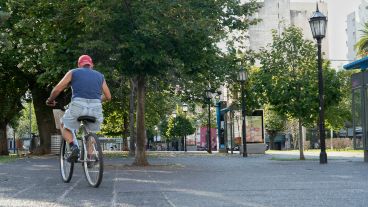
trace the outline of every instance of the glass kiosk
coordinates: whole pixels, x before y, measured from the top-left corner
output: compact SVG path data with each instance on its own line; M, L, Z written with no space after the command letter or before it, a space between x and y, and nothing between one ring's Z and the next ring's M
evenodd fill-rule
M368 162L368 101L368 71L365 70L368 68L368 57L366 57L348 64L343 67L348 70L353 69L361 69L361 72L352 75L352 108L353 130L353 139L354 149L364 149L364 162Z

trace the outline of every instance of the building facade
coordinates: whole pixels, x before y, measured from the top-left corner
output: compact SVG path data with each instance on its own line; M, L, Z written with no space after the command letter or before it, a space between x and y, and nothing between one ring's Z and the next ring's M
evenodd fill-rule
M357 13L355 12L351 12L347 17L346 24L346 28L345 30L347 35L347 39L346 44L348 50L347 57L347 61L348 59L350 63L351 62L356 59L356 53L354 47L357 41L357 33L356 35L357 30L356 23L357 23L356 19Z
M361 2L357 10L351 13L347 16L346 23L346 28L347 40L346 44L348 49L347 55L347 59L351 62L352 62L357 59L357 55L355 50L354 47L357 42L362 37L363 33L360 31L364 29L364 25L368 20L368 0L361 0Z
M256 13L255 17L263 20L260 23L249 28L249 46L251 50L257 51L271 43L272 43L272 30L276 30L280 34L284 28L292 25L298 27L302 29L303 35L306 39L314 41L308 21L311 16L316 9L316 3L291 2L288 0L264 0L260 2L262 4L262 8ZM328 33L324 39L323 38L322 51L325 57L329 58ZM324 15L328 16L327 3L320 1L318 4L319 9Z

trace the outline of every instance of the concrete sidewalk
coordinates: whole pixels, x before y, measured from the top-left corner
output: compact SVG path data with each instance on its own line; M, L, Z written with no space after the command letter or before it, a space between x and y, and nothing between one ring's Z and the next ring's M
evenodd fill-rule
M165 155L150 156L149 161L152 165L148 167L131 167L132 158L106 158L104 178L100 187L96 189L89 187L85 179L81 165L76 165L76 170L71 183L63 183L60 178L57 157L51 156L26 158L13 162L0 165L0 206L140 206L250 206L254 207L308 206L368 206L368 164L363 162L363 157L347 156L338 156L330 159L328 165L320 165L318 160L294 161L278 161L270 158L294 157L296 155L271 151L265 155L251 155L247 158L243 158L239 154L229 155L214 154L210 155L189 153L185 154L169 153Z
M329 151L327 152L328 160L343 160L360 161L364 162L364 155L362 151L355 151L357 152L351 151ZM266 151L266 154L278 158L299 158L300 154L298 150L285 151L281 151L273 150L271 151ZM319 159L320 151L318 150L311 150L309 151L304 151L305 158L308 159Z

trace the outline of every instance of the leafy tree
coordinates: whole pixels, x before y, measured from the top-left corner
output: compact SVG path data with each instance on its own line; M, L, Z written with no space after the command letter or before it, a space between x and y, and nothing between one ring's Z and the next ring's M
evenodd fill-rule
M104 121L101 127L101 131L100 133L108 137L122 137L123 141L123 145L122 149L125 151L129 150L128 146L129 126L129 116L128 112L129 108L129 79L121 74L116 70L110 69L105 75L105 79L109 86L112 95L112 99L110 102L103 104Z
M246 30L250 24L255 24L256 20L252 21L246 18L258 9L259 5L253 1L242 5L239 0L167 2L154 0L152 1L116 1L102 2L96 1L83 9L83 18L82 23L86 24L85 31L89 31L82 37L88 40L85 45L88 51L93 51L97 54L104 56L114 65L120 65L118 69L136 80L137 88L137 144L135 165L148 165L145 153L145 100L147 81L154 77L170 77L171 73L188 74L192 77L206 77L207 81L211 79L210 73L217 70L216 63L221 61L221 51L216 44L225 37L228 31L238 30Z
M166 137L169 137L171 141L180 141L181 145L184 146L183 144L184 136L186 136L194 133L195 131L195 129L192 124L190 120L185 117L185 116L181 114L176 117L170 117L168 121L168 127L166 133L165 131Z
M339 83L340 87L337 85L336 87L340 90L341 96L340 100L338 103L331 106L326 109L325 117L326 121L326 127L330 128L331 129L339 129L344 128L344 123L348 121L352 123L352 101L351 88L352 84L351 81L351 77L353 73L356 73L356 71L338 71L335 77L333 78L337 78Z
M277 133L284 131L286 128L286 124L287 118L284 116L277 114L278 113L268 106L266 106L265 109L265 120L264 118L265 123L265 127L267 132L268 132L270 140L270 149L273 149L274 139L276 137Z
M16 134L18 138L21 138L27 136L25 135L29 135L30 127L30 112L29 105L31 105L32 106L32 110L31 119L32 123L31 127L32 129L32 133L38 134L38 131L35 115L32 102L30 103L23 103L23 110L21 111L21 115L18 121L18 123L16 129Z
M356 50L358 55L362 57L368 55L368 23L367 21L364 25L364 27L361 31L363 34L355 45L356 46L354 46Z
M45 105L45 101L51 90L51 86L56 84L56 83L74 63L77 56L74 49L76 44L80 30L80 25L73 23L77 20L72 14L81 7L79 1L72 4L72 1L55 2L51 2L44 0L39 1L31 0L22 0L18 1L6 0L6 10L11 14L2 31L7 33L10 44L5 50L10 54L7 61L11 60L15 61L16 75L24 77L23 85L27 87L32 91L37 123L39 129L41 146L35 151L39 153L47 153L50 149L50 140L51 134L55 132L55 127L52 110ZM58 100L59 104L63 100ZM20 99L20 95L16 98Z
M273 40L268 49L263 49L260 53L260 57L261 69L257 75L258 83L258 88L262 90L266 95L267 100L272 107L278 114L291 117L299 120L299 139L300 159L304 159L302 133L302 125L310 126L317 122L318 116L318 85L316 63L316 48L311 41L303 39L301 30L293 26L285 29L280 36L274 31L273 34ZM339 90L340 86L337 78L335 78L336 74L335 70L328 68L328 64L324 64L325 100L325 109L338 103L341 95Z
M15 119L19 118L19 113L22 109L22 105L18 97L26 91L23 84L22 85L21 79L11 78L13 76L7 76L13 72L6 70L10 70L13 68L6 68L6 63L5 65L1 56L0 58L0 98L1 102L0 107L0 155L8 155L7 136L7 131L6 129L7 125L11 123Z
M167 115L171 114L173 108L175 108L177 104L181 101L168 90L168 86L164 82L158 78L153 78L147 83L146 102L146 110L145 117L146 121L145 126L150 129L153 130L156 125L158 125L161 120L165 119Z
M108 116L104 118L104 121L101 127L101 134L108 136L106 137L111 137L122 136L123 133L125 129L124 128L124 111L123 111L116 109L108 109L106 108L113 107L112 104L107 104L103 107L105 112L104 112L106 115L106 111L111 110L113 110L108 112L107 111Z
M13 45L10 50L14 53L12 58L17 61L17 65L21 72L28 78L27 82L32 91L35 103L36 115L41 138L41 151L46 151L49 147L50 142L49 138L54 126L51 110L44 106L44 101L47 97L51 88L46 86L54 85L66 71L74 66L76 57L83 53L87 53L94 57L96 68L102 65L110 69L115 69L131 78L137 85L137 144L135 164L142 165L148 164L145 154L145 99L147 82L154 77L172 77L173 72L191 77L200 77L200 80L214 80L214 71L223 66L217 63L223 62L225 56L222 51L218 48L217 43L226 37L229 31L240 30L246 30L251 24L255 24L258 20L249 20L248 17L258 9L259 5L254 0L241 4L239 0L166 2L156 0L150 1L68 1L51 2L46 0L7 0L7 9L12 14L6 27Z
M195 114L195 119L199 121L201 127L207 127L208 125L208 105L203 105L202 110L202 112ZM209 127L214 128L216 127L216 114L213 107L212 106L210 112L211 114L210 116L211 118L210 122L211 126Z
M16 119L19 118L19 113L22 108L20 97L25 93L26 89L24 85L25 77L17 75L17 68L15 67L15 63L13 59L11 59L11 53L5 50L9 47L11 42L8 38L8 34L3 32L3 25L7 23L5 22L9 17L9 13L2 11L1 8L3 2L0 2L0 49L1 53L0 58L0 101L1 99L0 108L0 155L8 155L7 136L6 126L11 123Z
M161 121L159 125L159 129L161 133L161 135L165 140L166 141L168 142L170 138L170 136L167 136L166 131L167 133L168 127L168 119L166 118L162 120Z

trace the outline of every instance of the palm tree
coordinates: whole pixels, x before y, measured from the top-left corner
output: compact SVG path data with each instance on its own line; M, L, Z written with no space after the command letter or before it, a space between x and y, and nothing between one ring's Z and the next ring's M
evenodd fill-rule
M368 55L368 23L367 21L364 25L364 29L360 30L363 34L360 38L358 42L355 44L355 48L357 52L358 55L362 57Z

